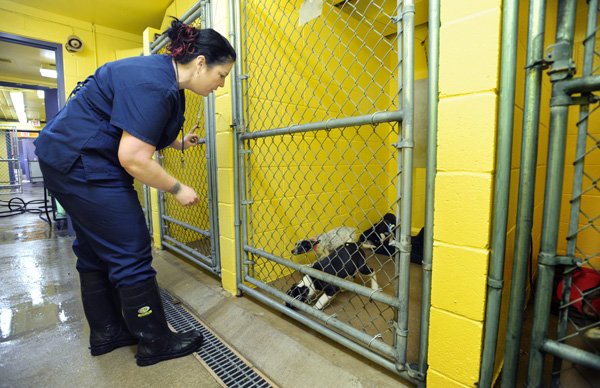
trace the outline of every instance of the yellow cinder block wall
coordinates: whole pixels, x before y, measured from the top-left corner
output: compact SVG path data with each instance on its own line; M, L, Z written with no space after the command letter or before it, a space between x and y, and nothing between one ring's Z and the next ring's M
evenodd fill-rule
M485 307L486 281L488 267L497 116L501 14L501 1L480 1L456 0L449 6L443 2L441 9L440 55L437 169L434 222L433 267L429 353L428 387L473 386L478 382Z

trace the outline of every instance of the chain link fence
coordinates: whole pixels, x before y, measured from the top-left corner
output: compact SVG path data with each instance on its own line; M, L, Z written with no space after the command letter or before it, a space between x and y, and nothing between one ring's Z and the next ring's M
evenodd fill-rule
M408 316L419 317L421 275L420 258L410 249L420 244L417 232L411 236L413 73L414 9L411 2L383 3L360 1L300 1L266 2L243 0L240 9L242 77L240 126L238 130L239 158L239 185L242 226L242 290L335 339L354 350L413 381L423 380L424 371L412 370L407 359L416 359L419 337L419 321L408 322Z
M216 274L220 274L220 262L218 254L217 204L216 195L215 134L214 122L210 117L214 116L214 95L206 98L185 90L185 122L181 132L183 136L193 131L200 136L198 145L187 150L163 149L158 156L160 163L167 172L196 191L200 200L194 207L184 207L177 202L173 196L159 192L159 199L161 227L161 241L164 246L178 253L185 258ZM182 21L198 28L210 28L210 7L208 1L199 1L181 19ZM151 45L152 53L164 53L167 40L162 36Z
M559 284L553 299L557 300L558 318L556 342L566 344L589 354L590 358L600 356L600 133L600 111L596 95L582 93L592 104L585 103L569 110L572 118L569 122L566 159L567 165L565 172L564 192L569 196L570 209L561 216L561 245L559 249L577 261L576 265L558 267ZM576 47L576 58L579 65L578 73L585 77L600 75L600 62L598 56L600 46L596 33L600 27L597 23L598 5L596 0L594 8L591 2L588 11L596 21L581 44ZM577 373L583 381L588 381L591 387L600 377L600 363L596 367L596 372L573 364L563 364L560 357L556 357L553 369L553 379L559 381L561 373Z
M19 151L17 133L15 128L4 127L0 129L0 194L17 194L22 192L21 170L19 164Z
M600 89L598 53L598 0L592 0L586 3L580 2L559 2L555 42L548 50L553 61L548 72L553 85L550 113L549 145L541 245L535 294L531 348L527 381L527 386L542 386L543 370L552 371L551 386L560 386L562 379L578 386L596 386L600 378L600 228L598 222L600 218L600 142L598 100L597 93ZM583 36L574 35L575 25L582 26ZM546 357L553 360L551 365L543 365Z

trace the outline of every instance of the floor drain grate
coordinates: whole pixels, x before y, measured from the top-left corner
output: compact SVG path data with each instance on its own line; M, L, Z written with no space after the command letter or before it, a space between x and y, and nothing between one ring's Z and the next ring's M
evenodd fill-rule
M245 388L264 387L273 387L273 385L262 376L251 366L237 355L226 345L196 319L165 290L161 288L160 291L164 307L167 320L172 327L178 332L185 332L196 329L201 331L204 337L204 343L198 353L200 358L213 372L222 382L227 387L241 387Z

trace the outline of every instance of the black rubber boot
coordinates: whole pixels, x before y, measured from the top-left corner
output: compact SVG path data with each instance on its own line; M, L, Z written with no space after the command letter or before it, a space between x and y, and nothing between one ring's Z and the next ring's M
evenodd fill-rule
M123 287L119 289L124 319L131 333L139 339L138 348L136 356L138 366L147 366L163 361L188 355L199 350L203 341L203 335L197 330L184 333L173 333L167 325L159 290L155 277L130 287Z
M80 277L82 300L84 312L90 327L90 350L92 356L97 356L108 353L117 348L136 344L138 341L128 330L123 320L118 299L115 299L115 290L108 280L107 275L101 272L90 272L88 273L79 273Z

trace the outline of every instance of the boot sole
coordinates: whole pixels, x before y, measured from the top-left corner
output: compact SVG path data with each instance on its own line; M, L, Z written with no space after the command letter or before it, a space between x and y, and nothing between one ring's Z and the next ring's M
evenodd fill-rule
M137 339L133 338L131 339L117 341L101 345L91 346L90 351L92 356L99 356L110 352L118 348L122 347L135 345L138 343Z
M163 355L157 355L149 357L141 357L136 354L136 362L139 367L148 366L155 364L159 362L181 357L186 356L198 351L204 342L204 338L200 336L199 340L187 349L177 353L171 353Z

